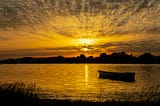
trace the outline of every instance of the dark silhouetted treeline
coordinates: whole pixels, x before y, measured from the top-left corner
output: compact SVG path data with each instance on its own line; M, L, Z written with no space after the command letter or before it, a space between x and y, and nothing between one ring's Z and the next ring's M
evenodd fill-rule
M5 64L11 64L28 63L43 63L41 64L46 63L111 63L111 64L113 63L118 64L116 63L120 64L118 63L125 64L159 64L160 62L160 56L155 56L150 53L145 53L141 55L138 57L133 56L132 54L128 55L127 53L123 52L117 52L119 53L114 53L107 55L109 54L103 53L101 54L97 57L95 57L91 56L87 57L83 54L79 55L81 56L66 58L62 56L55 57L39 58L27 57L12 59L13 58L2 60L1 59L0 63Z

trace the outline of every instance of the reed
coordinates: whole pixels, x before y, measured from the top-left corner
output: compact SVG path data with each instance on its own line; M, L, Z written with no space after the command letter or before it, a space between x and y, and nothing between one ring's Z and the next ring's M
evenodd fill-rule
M19 105L28 106L35 103L38 99L39 98L38 95L39 89L36 85L31 83L29 84L27 84L23 82L16 82L12 83L0 83L0 102L1 100L0 105L3 106L4 104L7 105Z

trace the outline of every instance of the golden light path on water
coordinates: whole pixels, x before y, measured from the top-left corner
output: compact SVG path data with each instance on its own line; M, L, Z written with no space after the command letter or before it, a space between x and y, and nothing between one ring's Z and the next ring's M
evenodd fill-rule
M87 87L88 84L88 64L85 64L85 81Z

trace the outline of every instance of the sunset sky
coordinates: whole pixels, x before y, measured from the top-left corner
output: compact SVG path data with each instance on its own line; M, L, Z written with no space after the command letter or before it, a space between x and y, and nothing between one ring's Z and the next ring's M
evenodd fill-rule
M160 0L0 0L0 59L6 58L17 57L31 56L36 57L57 56L61 55L66 57L71 56L76 56L82 53L88 56L90 55L97 56L101 53L104 52L108 53L125 51L130 54L137 55L143 54L145 52L150 52L155 55L160 55Z

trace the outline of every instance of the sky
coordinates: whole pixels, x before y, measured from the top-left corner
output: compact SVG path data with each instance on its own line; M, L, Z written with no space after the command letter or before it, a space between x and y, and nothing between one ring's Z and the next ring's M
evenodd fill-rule
M160 0L0 0L0 59L9 58L26 57L30 56L35 57L42 57L57 56L61 55L65 57L70 57L79 55L82 53L88 56L99 56L99 54L105 52L108 54L115 52L125 51L129 54L140 55L146 52L150 52L155 55L160 55Z

